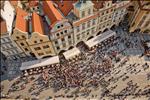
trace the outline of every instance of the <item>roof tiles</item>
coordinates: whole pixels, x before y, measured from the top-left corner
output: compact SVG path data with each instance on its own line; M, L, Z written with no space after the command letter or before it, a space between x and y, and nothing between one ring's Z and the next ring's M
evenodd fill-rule
M44 1L43 2L43 9L45 13L49 18L51 22L51 25L58 21L62 20L63 18L63 17L60 12L59 12L57 8L55 8L52 1L48 1L46 0Z
M43 28L44 30L43 26L43 22L40 16L34 12L32 15L32 24L33 32L37 32L41 34L44 34Z
M73 3L74 3L78 0L63 0L65 1L61 0L63 1L58 0L54 0L54 1L58 6L58 7L60 10L64 15L65 16L67 16L69 12L73 9Z
M24 18L29 14L27 12L22 9L18 7L17 10L16 23L16 27L15 28L19 30L24 32L28 32L28 20Z

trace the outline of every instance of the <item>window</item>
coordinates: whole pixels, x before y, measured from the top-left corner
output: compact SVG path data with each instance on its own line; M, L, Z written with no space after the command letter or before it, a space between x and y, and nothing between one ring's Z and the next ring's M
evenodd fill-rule
M77 40L81 39L80 38L80 34L77 35Z
M63 47L66 47L66 45L67 44L63 43Z
M63 34L63 32L59 32L61 33L62 36Z
M45 49L50 47L48 46L50 45L46 45L42 47Z
M25 51L29 51L26 47L25 50Z
M78 25L76 28L77 32L81 31L80 30Z
M63 27L63 24L60 26Z
M105 12L108 13L108 10Z
M67 30L63 31L66 33L67 33Z
M91 12L91 9L88 9L88 13L90 16Z
M58 51L60 48L60 47L56 47Z
M41 48L39 47L37 47L33 49L37 50L41 50Z
M92 21L88 21L87 26L90 27L90 22Z
M95 19L93 19L92 25L95 25Z
M55 44L58 44L58 41L55 41Z
M60 27L61 26L57 26L58 30Z
M113 10L114 9L111 9L111 13Z
M23 46L24 46L24 43L19 43Z
M38 53L39 56L44 55L43 53Z
M85 28L85 23L83 23L82 26L82 30L86 29Z
M104 15L104 12L102 12L102 15Z
M22 36L23 39L25 39L25 36Z
M34 41L34 43L37 43L37 41Z
M82 17L86 16L85 15L85 11L82 11Z
M109 3L106 5L109 6Z
M16 38L19 39L18 35Z
M63 38L60 40L65 41L65 39Z
M40 42L42 42L44 41L40 39Z
M72 37L69 35L68 38L69 39Z
M55 34L58 36L59 36L59 33Z

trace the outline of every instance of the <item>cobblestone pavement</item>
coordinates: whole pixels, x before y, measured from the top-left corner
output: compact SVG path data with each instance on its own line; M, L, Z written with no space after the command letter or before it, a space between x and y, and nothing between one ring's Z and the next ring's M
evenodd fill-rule
M31 59L32 58L25 59L21 59L18 61L7 61L8 65L8 71L7 76L11 79L15 77L15 79L11 80L4 80L0 83L3 88L1 94L6 94L10 96L10 98L17 98L15 97L22 98L37 98L41 100L51 97L56 99L54 100L115 100L113 99L121 100L125 100L123 99L126 95L126 100L149 100L150 95L143 94L148 92L144 92L150 90L150 67L147 68L144 67L145 63L150 66L150 60L145 60L144 56L140 57L140 56L144 51L144 50L140 42L141 40L141 35L137 33L133 36L129 36L129 34L118 27L116 30L117 30L117 34L122 38L119 40L117 45L108 49L106 48L108 52L111 50L115 50L122 51L120 54L121 61L117 62L113 61L114 67L111 68L111 72L102 76L102 81L104 81L100 83L99 87L94 88L92 87L88 88L93 92L90 92L88 96L84 96L82 92L80 91L85 88L84 87L80 88L70 88L69 90L65 89L61 89L61 90L56 92L52 89L54 88L48 87L44 88L44 86L35 85L36 89L32 92L29 92L30 89L35 86L33 84L37 83L36 79L37 79L42 75L38 75L32 76L36 78L35 79L26 84L26 88L25 89L11 92L10 91L11 86L15 83L20 74L19 68L21 64L21 62L26 61ZM144 40L150 40L150 36L145 34L143 36ZM123 64L124 59L129 58L127 62ZM92 59L93 55L87 57L89 60ZM127 47L126 43L132 44L131 46ZM42 91L37 95L36 96L36 91ZM72 94L74 99L68 97ZM98 63L100 63L100 60L97 60ZM109 92L104 94L104 91ZM122 40L126 39L126 41L125 42ZM76 96L75 97L76 92L78 92ZM105 83L106 84L101 84L101 83ZM22 95L19 97L17 96ZM21 84L23 83L18 83Z

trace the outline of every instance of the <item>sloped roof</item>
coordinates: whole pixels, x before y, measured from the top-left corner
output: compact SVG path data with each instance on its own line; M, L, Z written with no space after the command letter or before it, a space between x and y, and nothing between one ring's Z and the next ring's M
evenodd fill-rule
M67 16L69 12L73 9L73 3L74 3L79 0L61 0L63 1L57 0L53 0L58 6L58 7L60 10L64 15L65 16Z
M105 7L103 5L105 1L101 0L92 0L92 1L94 4L94 8L99 9Z
M0 19L0 27L1 27L0 31L1 35L6 33L7 32L6 21L1 18Z
M33 11L32 18L32 24L33 32L37 32L41 34L44 34L44 31L43 28L44 30L43 26L43 22L40 16L34 12Z
M51 25L58 21L63 19L63 17L60 12L59 12L57 8L55 8L52 1L48 1L47 0L43 1L43 9L45 13L49 18L51 23Z
M28 20L24 18L29 14L27 12L22 9L18 7L17 10L16 23L15 28L16 28L24 32L28 32Z

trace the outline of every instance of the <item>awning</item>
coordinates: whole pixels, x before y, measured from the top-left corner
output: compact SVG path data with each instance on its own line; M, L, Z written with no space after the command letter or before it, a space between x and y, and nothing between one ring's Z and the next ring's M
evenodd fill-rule
M63 53L64 56L67 60L73 58L75 56L80 54L80 50L79 49L75 47L75 48L69 50Z
M34 68L41 67L54 64L61 62L59 61L59 57L58 56L54 56L54 57L47 58L38 60L30 61L27 62L23 62L20 68L20 70L24 70Z
M146 43L149 48L150 48L150 42L148 42Z
M105 40L110 37L117 34L115 33L117 32L111 31L113 30L109 30L103 33L99 36L97 36L85 42L86 45L90 48Z

